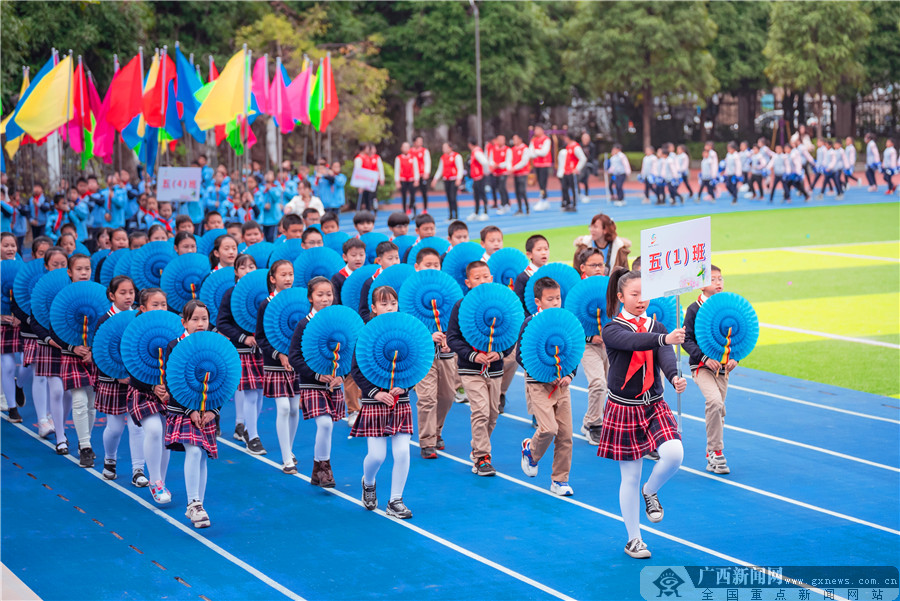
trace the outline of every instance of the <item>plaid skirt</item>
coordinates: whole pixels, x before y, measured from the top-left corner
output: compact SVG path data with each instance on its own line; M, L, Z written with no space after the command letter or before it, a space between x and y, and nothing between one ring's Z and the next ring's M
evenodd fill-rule
M293 372L263 370L262 385L264 398L294 397L297 393L296 378Z
M9 354L22 352L22 340L20 334L20 327L7 324L0 324L0 354Z
M304 420L313 419L320 416L327 415L331 416L333 421L338 421L346 416L346 406L344 398L343 389L339 388L329 391L320 389L308 388L300 388L298 392L300 399L300 406Z
M35 355L38 345L36 338L26 337L22 337L23 355L23 366L31 365L35 360Z
M92 382L91 371L88 364L84 363L82 359L74 355L62 354L60 368L60 376L63 382L63 389L66 391L92 386Z
M669 406L664 400L659 400L647 405L626 405L607 400L603 417L603 421L598 450L598 456L620 461L631 461L639 459L667 440L682 440L677 430L677 424Z
M263 388L263 364L262 357L257 353L239 353L241 365L241 378L237 390L241 391L246 390L257 390Z
M34 359L34 376L61 377L61 364L62 360L61 351L55 347L41 343L37 343Z
M108 415L120 415L126 413L127 409L128 385L115 381L110 382L98 379L94 385L95 393L95 400L94 404L97 411Z
M191 444L202 448L206 451L209 458L213 459L217 458L216 424L213 420L201 428L197 428L186 415L178 413L168 413L166 417L165 445L168 449L176 451L184 451L184 444Z
M165 405L154 396L142 392L133 387L128 386L126 407L129 414L133 419L135 423L139 425L143 419L157 413L165 416Z
M362 403L359 415L351 431L350 435L354 437L389 437L399 433L413 434L412 412L409 400L396 402L392 408L380 403Z

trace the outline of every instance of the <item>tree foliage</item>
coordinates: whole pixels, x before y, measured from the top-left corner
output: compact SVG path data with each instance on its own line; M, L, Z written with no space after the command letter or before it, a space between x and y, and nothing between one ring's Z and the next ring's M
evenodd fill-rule
M709 3L709 15L716 24L717 34L710 46L710 51L715 60L714 74L722 90L732 92L747 89L757 90L762 88L767 84L764 70L768 61L763 53L767 40L770 3L764 2L719 1Z

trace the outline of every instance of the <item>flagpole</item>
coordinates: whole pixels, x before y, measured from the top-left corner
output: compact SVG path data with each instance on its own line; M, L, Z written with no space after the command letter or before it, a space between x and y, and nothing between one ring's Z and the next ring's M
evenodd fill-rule
M330 57L330 51L326 53L327 69L323 69L323 74L326 78L324 91L325 97L325 104L326 106L330 105L333 100L330 96L331 86L331 81L333 81L333 72ZM332 163L332 142L331 129L327 129L327 154L329 163ZM330 76L330 82L328 79Z
M282 136L280 122L276 129L276 159L275 172L278 173L283 159L282 156ZM282 112L280 86L276 86L276 113L278 121L282 119ZM278 56L276 59L276 68L275 77L284 79L281 74L282 61L282 57ZM271 98L269 100L271 103Z
M161 162L161 156L159 145L165 131L166 107L167 90L166 79L166 69L167 45L164 45L160 55L162 83L161 90L161 125L157 135L157 154L156 159L157 169L154 170L158 181L158 168ZM168 143L163 143L166 156L166 164L169 164L168 149Z
M267 107L266 107L269 111L271 118L271 109L268 105L272 101L268 95L269 87L268 62L268 53L264 53L263 57L264 61L264 73L263 82L264 90L262 92L266 99ZM270 166L270 157L268 156L268 152L264 152L265 158L266 170L268 170ZM266 147L268 142L268 126L266 129ZM276 58L276 77L277 75L278 63Z
M211 154L213 157L218 167L217 145L215 142L215 125L211 130L207 130L207 144L209 147L210 131L212 132L212 150ZM209 69L207 81L209 82L212 74L213 61L213 57L210 55L208 55L208 67ZM199 65L198 70L199 72Z
M139 50L138 57L139 55L140 77L141 95L143 96L144 75L143 54L143 47L139 45ZM145 182L149 185L149 176L145 168L144 178L145 176ZM145 185L145 192L147 192L147 185ZM121 132L120 135L121 138Z
M82 131L81 133L83 140L82 144L83 144L81 167L82 174L83 176L85 171L84 166L84 148L85 144L84 135L84 94L83 85L81 85L79 91L79 99L81 107L80 110L80 115ZM82 81L85 82L85 75L82 55L78 55L78 63L82 70Z
M116 137L114 132L113 136L114 152L113 163L114 167L117 171L117 176L119 171L121 171L121 151L118 144L116 142ZM114 54L113 58L114 60L114 70L113 79L115 76L118 72L119 66L117 54ZM116 154L118 154L118 161L116 161ZM118 167L116 167L116 162L118 162Z
M72 84L72 78L71 71L68 71L69 75L67 81L66 112L66 123L65 127L68 128L68 123L70 119L69 107L71 102L72 90L71 92ZM71 60L73 55L73 51L71 48L69 51L70 67L71 69ZM62 144L62 141L59 143ZM68 168L66 171L68 172Z
M243 172L248 160L248 151L244 137L244 125L249 129L248 116L249 109L250 83L250 78L249 65L252 64L252 51L248 50L245 43L243 49L245 53L244 84L244 101L243 105L244 111L244 122L239 129L239 136L243 150L243 154L241 162L241 170L240 177L243 182Z

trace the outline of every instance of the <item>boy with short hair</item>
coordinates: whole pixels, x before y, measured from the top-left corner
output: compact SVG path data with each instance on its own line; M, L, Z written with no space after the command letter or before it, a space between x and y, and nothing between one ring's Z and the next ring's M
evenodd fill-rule
M490 225L483 228L480 233L481 244L485 250L481 260L487 263L489 259L495 252L503 247L503 232L498 226Z
M262 227L255 221L251 220L244 223L241 227L241 237L243 241L248 247L259 242L263 241L264 237Z
M421 456L426 459L437 459L437 450L443 450L445 446L441 433L447 415L453 403L456 392L458 377L456 365L456 356L448 346L446 332L436 332L431 335L435 345L435 357L431 368L426 376L416 385L418 430ZM417 252L415 266L416 271L427 269L441 270L441 257L435 249L426 247Z
M448 241L449 239L451 249L457 245L469 241L469 231L467 226L463 221L455 220L448 225Z
M188 232L194 234L195 232L193 223L189 215L178 215L175 220L175 226L176 234L183 231Z
M333 304L341 304L341 293L342 287L347 278L356 270L365 265L366 255L366 246L361 240L354 238L350 238L342 244L342 257L345 263L345 267L343 268L330 279L334 288L334 300Z
M514 285L514 291L522 302L523 307L527 314L527 308L524 297L524 294L527 282L534 273L548 262L549 256L549 243L543 235L536 234L529 237L526 241L525 247L526 255L531 263L516 278Z
M148 233L144 230L136 230L129 235L129 250L136 250L140 248L148 242ZM186 215L182 217L187 217L190 222L190 217Z
M471 417L473 473L479 476L494 476L496 472L491 463L491 443L490 438L499 414L500 390L504 358L512 353L512 348L486 353L477 350L465 340L460 329L459 316L460 300L455 304L450 316L447 333L447 345L457 355L458 371L471 407ZM491 283L493 279L487 264L482 261L474 261L467 266L465 283L470 290L486 283Z
M724 281L720 268L712 264L710 271L710 285L701 289L698 299L687 308L684 320L685 338L683 347L689 356L689 362L694 381L705 398L705 414L707 441L707 471L717 474L729 474L730 470L722 451L724 446L723 437L726 398L729 375L738 364L736 360L726 357L711 358L704 354L697 344L694 326L697 313L702 304L713 295L723 291Z
M400 262L398 246L394 243L389 241L382 241L376 247L376 256L374 263L379 265L379 269L363 283L358 306L358 311L364 322L368 322L371 318L371 314L370 303L368 302L369 292L375 280L384 270Z
M317 209L313 207L308 207L302 211L302 217L304 225L308 228L311 226L320 224L321 216Z
M370 211L357 211L353 218L353 223L358 233L356 237L358 238L362 235L370 232L374 229L375 215Z
M320 222L320 226L323 234L333 233L339 231L339 219L336 213L327 210L321 217Z
M434 236L435 234L436 227L434 218L429 214L420 214L415 217L415 229L417 237L413 244L405 251L402 260L405 264L407 261L409 253L416 244L423 239Z
M218 229L224 229L224 223L221 214L217 211L208 211L204 217L202 223L204 233Z
M301 247L304 249L308 249L316 247L320 247L324 246L322 233L317 228L308 228L301 234Z
M388 218L387 224L392 233L390 240L392 240L397 237L408 234L408 230L410 219L406 213L400 211L391 213Z
M569 385L576 374L576 370L550 383L538 382L525 371L525 387L528 412L534 416L537 422L537 430L531 438L524 439L521 444L521 466L526 476L537 477L539 461L553 442L554 448L550 491L556 495L573 496L573 489L568 483L572 460L572 411ZM558 282L543 276L534 283L534 299L539 313L545 309L562 307L561 292ZM520 331L516 349L516 362L525 369L521 354L522 337L533 316L529 315L525 319Z
M282 218L281 223L281 227L284 233L285 239L296 239L300 238L304 232L304 225L302 217L293 213L289 213Z

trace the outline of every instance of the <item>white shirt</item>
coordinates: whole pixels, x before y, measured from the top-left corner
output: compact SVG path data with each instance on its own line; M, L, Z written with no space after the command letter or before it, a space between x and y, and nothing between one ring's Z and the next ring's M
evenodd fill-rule
M689 173L690 157L684 152L675 154L678 164L678 168L680 173Z
M898 158L897 151L895 147L886 147L884 151L883 158L883 167L893 169L897 169L897 164Z
M610 166L609 173L612 175L628 175L631 171L629 162L623 152L618 152L618 153L610 157Z
M709 156L701 160L701 179L709 181L715 178L717 173L718 167L717 161Z
M738 176L742 175L741 158L739 152L731 152L726 155L724 175L729 176Z
M870 140L867 145L866 150L866 164L871 165L880 162L880 153L875 140Z
M657 160L656 156L652 154L648 155L645 155L642 160L641 175L646 178L646 177L654 175L653 171Z
M857 156L856 148L852 143L844 148L845 164L846 168L851 168L855 167Z

